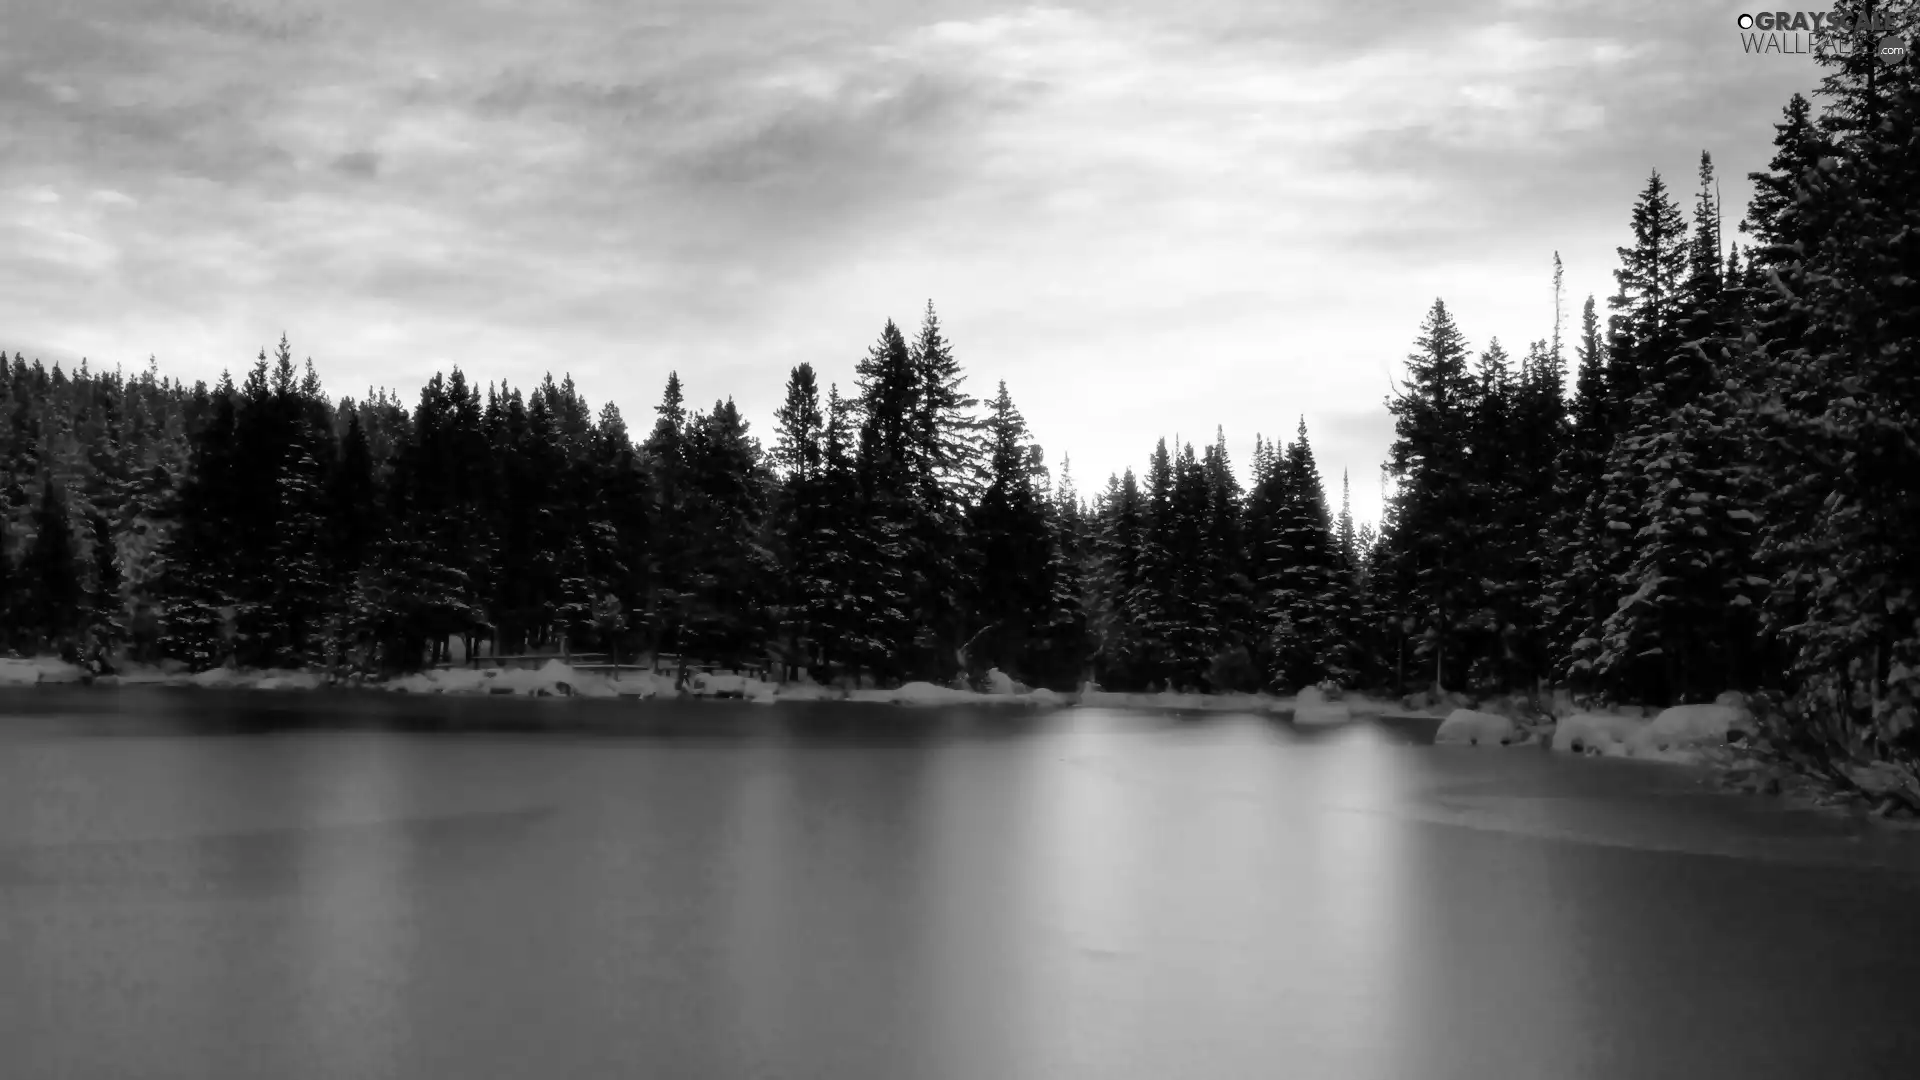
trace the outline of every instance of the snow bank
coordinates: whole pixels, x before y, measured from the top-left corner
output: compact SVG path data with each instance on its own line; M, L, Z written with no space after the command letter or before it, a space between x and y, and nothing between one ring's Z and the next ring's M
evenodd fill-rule
M1550 743L1555 750L1603 756L1692 764L1705 760L1713 749L1727 746L1729 732L1745 730L1751 717L1737 694L1723 694L1716 704L1683 705L1666 709L1650 720L1623 711L1575 713L1558 721Z
M1032 704L1043 706L1061 706L1068 703L1066 698L1050 689L1039 688L1022 695L1023 699Z
M282 669L254 670L221 667L189 675L165 677L161 680L171 685L188 685L206 688L264 690L313 690L324 686L328 680L319 672ZM149 681L136 676L123 682Z
M41 657L28 659L0 658L0 685L32 685L44 683L79 683L85 676L85 670L54 657Z
M1727 746L1729 732L1744 729L1749 717L1744 707L1717 703L1676 706L1664 710L1636 734L1632 746L1634 756L1687 763L1701 760L1710 749Z
M847 692L840 688L820 684L804 676L799 679L774 687L774 699L786 701L814 701L843 700L847 698Z
M1550 745L1557 751L1616 757L1631 756L1633 747L1642 730L1648 726L1648 721L1619 713L1595 712L1580 712L1560 719L1555 726Z
M1523 734L1511 717L1461 708L1453 710L1443 721L1436 733L1435 740L1437 744L1493 745L1509 745L1521 740Z
M889 695L886 700L896 704L909 705L933 705L975 702L983 696L968 690L962 690L922 681L915 681L904 684L896 690L879 692Z
M1348 723L1354 716L1346 701L1328 701L1324 693L1316 687L1307 687L1300 691L1294 701L1292 720L1296 726L1333 726Z
M747 697L749 679L742 675L727 673L703 673L692 674L688 680L688 690L693 696L704 697Z
M1282 711L1288 704L1283 700L1263 695L1245 694L1185 694L1168 691L1157 693L1121 693L1087 689L1080 692L1078 705L1107 708L1176 711L1200 711L1267 712Z
M672 692L672 679L649 672L623 672L618 681L596 672L578 670L555 658L537 669L463 668L436 669L395 678L378 685L392 691L414 693L497 694L607 698L625 696L650 697Z

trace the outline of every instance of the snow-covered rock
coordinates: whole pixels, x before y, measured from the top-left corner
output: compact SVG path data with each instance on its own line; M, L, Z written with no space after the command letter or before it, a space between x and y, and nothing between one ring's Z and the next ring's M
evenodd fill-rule
M986 687L984 692L996 695L1010 695L1016 693L1015 683L1012 678L997 668L990 668L986 674L985 679Z
M978 701L980 696L970 691L946 687L923 681L914 681L905 684L895 690L879 692L888 696L884 699L896 704L911 705L934 705Z
M1302 689L1295 699L1292 720L1295 725L1311 727L1340 725L1349 722L1353 716L1350 704L1344 700L1329 700L1324 691L1317 687L1310 686Z
M1635 748L1639 756L1653 756L1646 751L1657 753L1694 750L1727 744L1728 732L1744 728L1749 716L1743 707L1725 704L1696 704L1671 707L1663 711L1635 735Z
M1648 724L1646 720L1616 713L1594 712L1580 712L1560 719L1555 726L1550 746L1557 751L1616 757L1630 756L1635 741Z
M1442 722L1435 735L1436 743L1493 746L1513 744L1521 739L1522 733L1511 717L1461 708L1452 711Z

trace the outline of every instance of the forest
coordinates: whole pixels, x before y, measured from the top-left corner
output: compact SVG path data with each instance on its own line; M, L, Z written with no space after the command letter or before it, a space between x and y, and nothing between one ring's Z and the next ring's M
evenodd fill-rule
M1144 464L1084 492L1036 446L1005 384L976 398L930 301L912 334L888 320L844 391L801 363L763 440L729 399L691 405L675 374L642 429L550 376L527 390L447 371L407 400L386 390L333 398L284 337L238 378L187 385L160 372L50 368L15 353L0 379L0 648L92 661L400 672L445 660L454 641L509 652L555 648L765 659L820 677L953 681L996 667L1035 686L1285 691L1319 683L1400 693L1418 686L1484 694L1565 686L1584 700L1668 704L1745 690L1765 704L1779 742L1813 762L1915 759L1916 584L1920 582L1920 182L1914 66L1861 53L1831 58L1818 98L1788 101L1746 213L1729 229L1707 153L1690 199L1653 172L1631 208L1611 298L1567 311L1554 255L1551 332L1511 353L1494 337L1476 352L1442 299L1417 327L1403 382L1385 404L1397 422L1384 520L1360 529L1319 472L1303 417L1257 439L1243 487L1225 440L1154 445Z

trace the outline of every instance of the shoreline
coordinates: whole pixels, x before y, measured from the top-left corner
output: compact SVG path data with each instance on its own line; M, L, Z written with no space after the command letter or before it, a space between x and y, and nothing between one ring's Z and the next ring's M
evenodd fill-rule
M890 689L832 687L809 681L775 683L739 675L697 674L683 687L674 676L641 670L613 676L573 668L557 657L536 668L441 668L384 679L344 679L312 670L246 670L218 668L192 674L142 665L99 677L55 658L0 659L0 686L79 685L101 688L161 687L286 692L355 691L465 697L581 698L607 700L736 700L759 705L836 702L914 707L952 705L1018 706L1032 709L1093 708L1166 712L1234 712L1276 716L1299 728L1325 728L1384 717L1434 722L1436 745L1490 749L1542 748L1563 753L1705 767L1723 775L1754 767L1730 736L1742 726L1745 709L1731 704L1677 706L1648 719L1636 708L1529 718L1511 702L1490 702L1474 710L1445 703L1424 708L1358 693L1328 697L1311 687L1295 695L1194 693L1024 690L996 670L989 675L995 691L974 691L915 681Z
M616 678L571 668L556 657L539 668L439 669L380 680L340 679L314 671L212 669L194 674L142 667L100 677L53 658L0 659L0 689L48 686L230 690L271 693L353 692L454 697L571 698L606 701L731 700L747 704L846 703L914 708L959 705L1047 709L1082 708L1158 712L1261 714L1303 729L1325 729L1384 719L1433 723L1433 746L1455 750L1531 750L1692 768L1725 794L1766 797L1785 807L1868 819L1903 828L1920 826L1854 793L1829 790L1815 780L1758 759L1734 733L1745 733L1743 708L1729 703L1675 706L1647 718L1639 708L1565 713L1545 719L1442 705L1425 709L1357 693L1329 699L1312 687L1294 696L1243 694L1020 691L1002 675L997 694L913 681L895 689L847 689L807 681L778 684L736 675L698 675L683 689L672 676L640 670Z

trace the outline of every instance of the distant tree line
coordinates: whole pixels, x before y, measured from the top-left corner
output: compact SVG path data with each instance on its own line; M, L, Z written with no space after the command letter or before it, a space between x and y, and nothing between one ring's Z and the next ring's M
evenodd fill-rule
M211 664L415 667L447 657L450 645L686 652L718 659L775 656L819 674L946 680L996 667L1036 685L1249 690L1314 684L1493 692L1561 684L1589 697L1652 703L1706 700L1726 688L1771 692L1781 703L1780 740L1811 761L1912 760L1920 538L1920 194L1914 68L1863 49L1826 57L1825 108L1792 98L1735 240L1726 234L1711 159L1703 153L1690 213L1655 172L1635 202L1605 322L1589 296L1568 343L1556 255L1552 331L1513 358L1495 338L1476 356L1443 300L1431 306L1393 399L1392 493L1377 533L1330 506L1302 420L1288 443L1258 437L1243 490L1223 440L1155 446L1143 473L1112 477L1089 499L1048 466L1005 387L976 401L930 302L913 339L889 320L844 395L805 363L792 369L768 447L729 400L691 410L675 375L640 438L611 403L594 412L568 379L522 390L436 374L410 408L385 390L332 401L283 340L240 380L187 386L158 374L48 370L17 355L0 375L0 645Z

